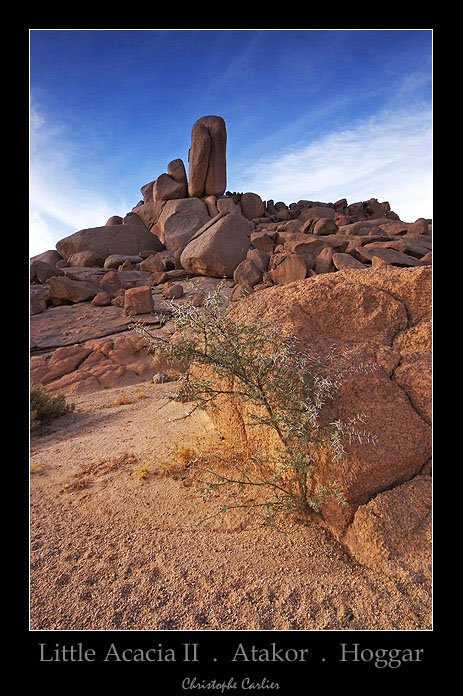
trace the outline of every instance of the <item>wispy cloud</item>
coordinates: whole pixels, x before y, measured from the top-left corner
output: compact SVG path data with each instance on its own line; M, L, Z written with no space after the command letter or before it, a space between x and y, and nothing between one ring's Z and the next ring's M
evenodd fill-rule
M389 111L344 130L326 135L314 141L294 148L286 153L263 158L248 166L237 178L237 190L257 192L265 199L283 200L288 203L304 198L329 202L345 197L351 202L368 199L372 197L388 201L402 219L409 221L421 216L432 217L432 126L430 109L412 111Z
M302 199L333 201L345 197L351 202L375 198L387 200L403 220L412 221L419 217L432 217L432 128L430 108L419 108L386 111L369 120L359 121L349 127L306 142L300 140L282 154L277 148L289 135L296 138L309 130L301 116L284 124L282 131L273 133L271 147L267 141L256 142L247 149L248 162L241 156L239 162L229 162L229 180L233 190L257 192L265 199L283 200L288 203ZM30 251L33 255L54 247L57 241L79 229L103 225L112 214L123 215L132 208L137 199L131 199L117 180L116 170L121 169L114 159L118 153L111 152L112 160L97 161L99 170L114 170L115 176L110 191L89 178L88 169L82 166L82 159L88 163L92 142L75 141L63 125L50 118L45 110L33 103L30 118L31 137L30 150ZM274 152L266 157L256 157L258 151Z
M59 238L56 238L53 230L53 221L47 220L44 215L37 210L31 207L29 220L30 230L30 255L33 256L49 249L54 249L56 242Z
M80 229L103 225L110 216L116 214L125 215L134 205L115 193L113 199L96 192L82 180L86 173L79 170L76 164L77 149L64 127L51 121L35 104L31 109L30 120L30 159L29 184L30 254L33 255L54 247L58 240Z
M215 77L209 85L206 91L206 95L214 95L219 90L228 86L234 81L243 77L247 70L254 60L256 50L261 39L262 31L254 31L250 32L243 32L246 37L247 41L238 54L234 54L232 58L228 60L228 64L222 66L220 71L216 73ZM223 41L229 41L229 32L224 32L224 36L217 39L219 48ZM215 64L216 59L215 54L212 58Z

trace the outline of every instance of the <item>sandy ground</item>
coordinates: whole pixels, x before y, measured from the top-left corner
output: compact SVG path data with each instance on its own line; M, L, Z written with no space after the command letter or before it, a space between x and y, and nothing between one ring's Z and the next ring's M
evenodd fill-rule
M188 526L215 511L214 500L199 500L193 489L180 480L158 473L175 443L198 445L198 441L221 443L208 417L199 413L186 420L175 420L186 411L186 405L166 400L166 395L175 391L175 385L146 383L71 398L77 409L31 436L31 533L30 629L67 630L350 630L431 629L431 600L429 588L379 574L358 565L328 532L319 526L292 526L284 533L263 526L255 514L246 510L233 511L193 527ZM138 478L135 471L144 463L149 468L146 479ZM134 403L110 406L122 395Z

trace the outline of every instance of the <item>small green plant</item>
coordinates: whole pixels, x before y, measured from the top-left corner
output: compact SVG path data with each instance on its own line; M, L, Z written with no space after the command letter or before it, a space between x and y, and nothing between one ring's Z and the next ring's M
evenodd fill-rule
M50 421L74 410L75 406L66 402L66 397L62 394L55 397L49 394L41 383L32 383L30 387L30 425L31 429L36 429L43 424L49 423Z
M335 480L329 485L317 485L314 478L316 454L322 448L330 450L333 460L341 460L345 454L343 441L354 436L375 443L375 437L357 427L363 421L360 415L345 423L331 417L329 407L344 378L355 371L372 369L367 365L354 365L349 351L340 352L333 346L322 355L312 350L296 337L285 336L281 326L270 326L261 321L242 323L224 302L220 284L214 293L208 295L202 307L169 303L172 319L183 340L174 343L151 334L142 323L135 324L133 328L144 336L151 349L160 357L185 365L193 365L180 393L167 398L192 402L193 406L188 415L199 409L215 406L224 398L236 397L249 406L249 425L268 428L276 435L278 444L268 452L247 452L233 458L227 471L221 466L213 466L215 460L208 457L206 469L211 477L204 484L204 492L209 493L223 485L235 485L239 488L255 486L266 492L268 498L257 504L262 508L266 521L271 521L279 514L305 520L312 509L319 512L328 497L335 497L341 505L345 503ZM244 507L240 502L226 507Z

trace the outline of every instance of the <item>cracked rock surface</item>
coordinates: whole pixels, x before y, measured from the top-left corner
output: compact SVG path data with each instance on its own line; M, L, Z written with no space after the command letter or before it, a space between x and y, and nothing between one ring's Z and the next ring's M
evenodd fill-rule
M332 499L323 507L323 521L342 540L355 517L356 521L349 534L350 541L360 533L362 516L357 511L378 496L376 506L382 501L380 494L415 479L431 456L431 267L397 268L383 266L375 269L347 270L287 284L252 294L236 306L236 316L248 322L259 316L269 323L281 326L282 333L299 336L306 344L321 350L334 343L340 350L352 349L352 360L371 368L348 377L332 401L332 415L345 421L359 413L364 415L366 429L377 436L375 445L354 440L346 445L347 455L340 464L333 462L328 453L321 453L317 459L316 483L327 485L335 479L347 504L344 508ZM276 445L272 430L261 427L248 427L249 417L248 405L224 397L220 408L210 413L218 428L227 439L245 438L252 448L261 452ZM382 560L377 547L376 557Z

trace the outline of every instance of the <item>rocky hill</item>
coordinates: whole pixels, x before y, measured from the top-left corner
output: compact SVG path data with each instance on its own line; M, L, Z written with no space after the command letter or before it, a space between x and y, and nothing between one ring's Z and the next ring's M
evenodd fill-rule
M387 203L373 199L355 203L302 200L288 204L263 200L255 193L226 191L226 125L221 117L207 116L198 120L192 128L188 178L181 158L168 162L167 171L140 188L143 198L123 217L114 214L104 225L81 230L59 241L55 248L31 258L31 381L43 383L51 393L83 394L149 380L167 367L153 362L141 337L128 330L134 318L140 319L160 335L169 337L173 332L165 299L201 306L205 296L225 277L225 292L244 321L261 316L309 342L322 345L327 341L354 348L359 358L372 360L375 372L349 385L339 396L338 408L345 414L367 412L371 428L380 434L375 450L350 449L342 476L343 493L348 502L347 508L327 507L322 519L360 562L419 581L430 581L430 457L431 301L432 225L428 218L404 223ZM242 406L225 403L221 412L213 414L217 428L227 437L237 438L236 418L243 420ZM244 433L259 448L266 442L267 433L258 430ZM329 461L319 463L320 482L331 473Z
M174 296L178 302L201 301L192 279L203 283L205 290L213 288L215 278L227 277L232 302L270 287L349 269L360 270L382 266L408 268L432 264L431 221L421 218L411 223L401 222L388 203L372 200L348 204L345 199L332 203L304 200L288 204L262 200L256 193L226 193L225 123L220 117L206 116L194 124L189 158L189 182L181 158L168 163L167 172L140 188L144 198L124 217L113 215L104 226L81 230L59 241L55 248L30 259L31 301L32 379L47 384L49 389L80 392L145 379L151 374L141 343L126 332L132 316L141 316L144 322L160 326L160 314L168 311L163 299Z

